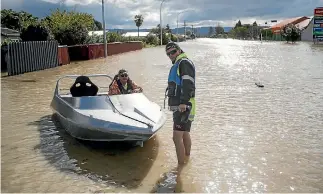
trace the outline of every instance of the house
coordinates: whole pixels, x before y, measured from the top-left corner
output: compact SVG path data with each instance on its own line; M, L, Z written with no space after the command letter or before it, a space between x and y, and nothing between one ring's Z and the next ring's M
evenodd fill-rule
M21 40L20 36L20 32L15 30L4 27L1 27L1 43L5 41L7 39L8 39L13 42L16 42Z

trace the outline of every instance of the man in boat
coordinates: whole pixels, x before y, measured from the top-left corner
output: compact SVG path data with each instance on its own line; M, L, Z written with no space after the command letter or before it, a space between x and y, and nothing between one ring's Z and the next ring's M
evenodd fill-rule
M173 111L173 139L176 149L178 163L181 164L185 163L185 158L189 159L191 148L191 142L190 133L191 125L194 119L195 113L195 67L192 61L188 59L187 55L183 51L175 42L171 42L166 45L165 51L167 55L170 59L173 65L170 70L168 80L167 94L168 98L168 105L170 110Z
M110 85L108 95L114 95L125 94L138 93L143 92L143 89L139 86L133 81L129 78L128 73L125 69L120 69L117 75L115 75L114 79Z

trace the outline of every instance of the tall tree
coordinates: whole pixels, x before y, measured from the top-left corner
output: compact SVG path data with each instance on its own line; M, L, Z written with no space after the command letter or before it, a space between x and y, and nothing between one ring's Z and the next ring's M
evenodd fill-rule
M142 15L135 15L134 19L135 17L134 21L138 29L138 38L139 36L139 30L140 26L144 23L143 22L144 19Z
M239 20L236 24L234 28L241 27L242 27L241 21Z

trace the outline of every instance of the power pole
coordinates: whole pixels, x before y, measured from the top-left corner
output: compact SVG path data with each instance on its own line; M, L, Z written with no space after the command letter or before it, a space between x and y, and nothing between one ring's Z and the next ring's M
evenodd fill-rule
M184 32L185 42L186 40L186 28L187 24L186 26L186 20L184 20L184 26L183 24L184 28Z
M107 46L106 31L105 20L104 5L104 0L102 0L102 17L103 31L104 47L104 58L108 57L107 56Z

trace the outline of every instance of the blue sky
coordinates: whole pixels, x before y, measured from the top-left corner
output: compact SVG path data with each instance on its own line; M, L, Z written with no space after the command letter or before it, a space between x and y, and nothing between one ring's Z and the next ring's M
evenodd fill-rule
M177 15L179 20L179 25L183 25L183 20L186 20L188 24L194 24L196 27L201 26L214 26L218 24L222 26L233 26L239 19L244 23L251 23L255 21L260 24L274 19L280 21L287 18L302 16L309 16L313 15L313 9L319 6L323 6L323 0L165 0L162 7L163 24L169 24L172 28L176 27ZM144 17L144 22L142 28L148 28L155 27L159 22L159 11L161 0L105 0L105 16L107 28L136 28L132 18L137 14L142 14ZM62 9L75 10L92 14L98 21L102 21L101 0L1 0L1 9L13 9L18 11L23 10L31 13L39 17L43 17L49 14L51 9L61 8Z

